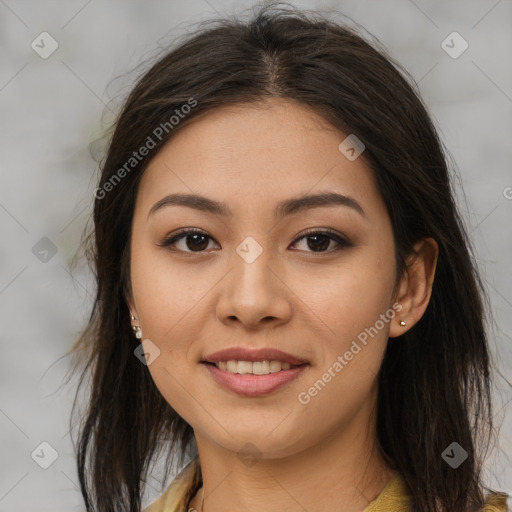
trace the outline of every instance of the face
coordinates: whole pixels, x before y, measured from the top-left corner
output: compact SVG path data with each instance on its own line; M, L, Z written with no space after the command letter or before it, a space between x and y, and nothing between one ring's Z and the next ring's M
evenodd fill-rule
M197 119L177 133L151 161L141 181L132 224L130 306L142 329L145 350L157 355L147 368L164 398L196 432L219 447L237 452L247 441L256 446L264 458L283 457L312 446L359 423L365 424L376 403L376 379L392 324L396 322L393 291L396 277L393 234L390 220L372 174L362 156L350 161L338 148L347 135L339 132L310 110L291 100L273 99L261 105L241 105L220 108ZM288 383L257 397L244 395L220 385L204 361L210 354L231 347L274 348L307 362ZM172 194L195 195L223 205L216 210L199 201L161 201ZM324 194L333 194L316 200L306 198Z

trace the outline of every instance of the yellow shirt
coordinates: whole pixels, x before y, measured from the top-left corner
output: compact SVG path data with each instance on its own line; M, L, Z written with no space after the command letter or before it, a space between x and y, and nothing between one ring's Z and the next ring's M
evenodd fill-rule
M194 480L197 474L199 462L197 456L179 473L161 496L148 507L143 512L187 512L187 507ZM409 499L405 483L398 472L389 481L379 495L371 502L366 506L363 512L409 512ZM504 493L490 495L482 512L507 512L506 500L508 496Z

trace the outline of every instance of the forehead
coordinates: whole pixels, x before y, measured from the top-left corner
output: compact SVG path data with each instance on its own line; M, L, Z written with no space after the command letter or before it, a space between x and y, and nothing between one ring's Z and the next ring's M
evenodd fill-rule
M293 100L273 98L257 104L239 104L220 107L199 116L184 127L160 150L147 167L139 188L140 201L146 203L158 201L163 195L172 191L192 192L209 196L232 204L237 202L247 210L253 204L259 208L265 203L321 190L330 190L360 198L362 203L381 202L372 172L362 157L351 161L337 148L347 135L336 129L311 109Z

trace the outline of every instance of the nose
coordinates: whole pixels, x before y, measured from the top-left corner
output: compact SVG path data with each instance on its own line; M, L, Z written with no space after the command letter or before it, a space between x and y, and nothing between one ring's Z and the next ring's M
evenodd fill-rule
M292 293L279 269L277 263L269 260L264 251L256 260L249 263L236 254L233 258L233 267L224 280L220 290L220 294L216 308L216 313L219 320L227 325L231 325L239 323L248 329L272 328L289 321L292 313L292 305L290 300Z

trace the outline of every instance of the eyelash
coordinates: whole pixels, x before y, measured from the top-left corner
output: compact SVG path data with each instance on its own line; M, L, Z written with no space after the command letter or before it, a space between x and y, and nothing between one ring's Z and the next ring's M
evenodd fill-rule
M333 230L329 229L325 229L321 230L317 229L312 229L303 233L292 242L292 246L304 238L314 235L326 235L339 244L335 249L324 251L304 251L316 255L327 254L353 246L350 242ZM194 234L202 234L214 241L215 239L200 229L187 228L183 228L166 238L161 242L157 244L159 247L169 248L174 244L189 235ZM180 249L169 249L188 254L200 254L206 251L183 251Z

